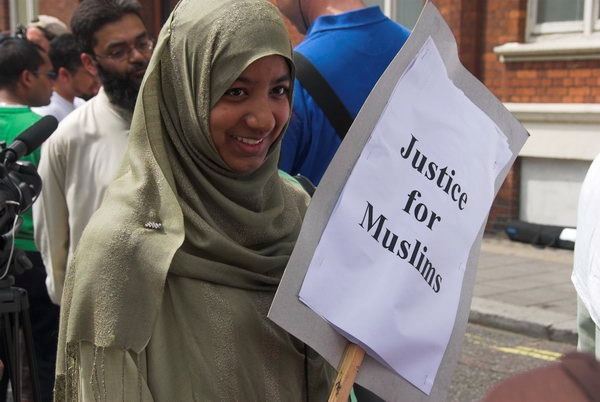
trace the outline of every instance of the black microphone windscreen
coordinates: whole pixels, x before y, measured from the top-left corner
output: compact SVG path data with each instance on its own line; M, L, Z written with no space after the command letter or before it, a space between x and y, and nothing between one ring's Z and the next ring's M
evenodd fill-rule
M58 120L53 116L48 115L43 117L37 122L25 130L16 137L14 141L22 141L27 147L26 155L30 153L41 145L56 129L58 125Z

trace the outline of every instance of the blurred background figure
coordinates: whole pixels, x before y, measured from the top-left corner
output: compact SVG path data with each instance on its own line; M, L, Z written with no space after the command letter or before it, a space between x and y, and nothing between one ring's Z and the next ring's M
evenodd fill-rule
M43 106L49 103L55 76L52 65L46 52L36 44L26 39L7 37L0 42L0 140L9 144L23 131L42 117L30 110L30 106ZM50 301L45 285L46 272L39 253L34 243L33 223L31 210L23 213L23 222L15 238L15 248L24 251L34 267L15 277L15 286L23 288L28 291L33 340L43 401L52 401L58 329L59 308ZM40 159L40 150L36 149L30 154L20 159L32 163L37 166ZM1 396L6 394L6 375L0 386Z
M595 354L596 358L600 358L600 260L598 256L600 249L600 155L593 161L586 175L581 188L577 214L577 227L574 256L574 267L571 279L577 292L577 316L578 350L584 352Z
M142 80L152 53L153 43L141 18L141 5L135 0L85 0L75 9L70 24L80 52L85 69L98 78L102 86L96 97L72 112L63 120L54 134L47 140L42 148L42 159L38 171L44 184L40 197L34 205L35 236L48 272L46 283L51 298L56 305L60 303L66 270L74 250L91 216L101 204L108 185L112 182L126 149L133 111Z
M580 353L571 353L562 357L561 362L516 375L497 384L484 398L482 402L503 402L507 401L518 402L562 401L569 402L595 402L600 401L600 365L592 355Z
M47 15L40 15L28 24L25 35L27 39L37 44L48 52L50 47L50 42L56 37L69 32L69 30L65 23L64 23L55 17Z
M67 33L54 38L50 43L50 49L49 54L56 77L54 81L53 92L50 105L38 108L34 108L33 111L41 115L52 115L60 121L76 108L85 103L85 101L96 95L99 89L99 83L95 76L85 69L81 61L80 52L73 34Z

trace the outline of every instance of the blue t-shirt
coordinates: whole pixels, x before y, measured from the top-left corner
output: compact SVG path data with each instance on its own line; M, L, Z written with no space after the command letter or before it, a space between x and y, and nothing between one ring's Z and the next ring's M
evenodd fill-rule
M342 101L352 116L355 117L377 81L409 36L410 31L388 18L375 6L336 15L321 16L311 25L303 42L297 46L296 50L310 60ZM315 184L319 182L341 141L328 119L305 89L295 80L294 102L291 121L283 139L280 163L280 168L293 175L300 173L308 178Z

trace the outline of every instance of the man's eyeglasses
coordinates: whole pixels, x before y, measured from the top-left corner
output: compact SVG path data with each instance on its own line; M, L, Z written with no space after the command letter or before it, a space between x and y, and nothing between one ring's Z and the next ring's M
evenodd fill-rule
M154 44L151 39L142 39L133 44L125 44L121 46L113 48L108 54L102 55L96 54L95 57L100 58L107 58L116 61L124 61L129 59L132 55L134 49L143 54L148 54L153 50Z
M43 71L34 70L30 72L32 72L36 77L39 74L41 74L45 75L49 78L53 80L56 80L57 76L57 73L53 71Z

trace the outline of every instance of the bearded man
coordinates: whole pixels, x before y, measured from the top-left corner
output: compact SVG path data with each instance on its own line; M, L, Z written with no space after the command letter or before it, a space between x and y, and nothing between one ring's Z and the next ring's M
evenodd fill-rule
M82 52L81 57L84 67L98 78L102 86L97 96L67 116L56 131L42 148L42 159L38 170L44 184L41 196L34 206L34 226L36 243L41 252L47 273L46 285L53 303L60 304L65 274L74 250L87 223L102 201L106 190L116 174L127 145L129 129L137 95L153 49L153 44L142 21L140 4L135 0L87 0L80 4L74 12L71 21L72 30Z

